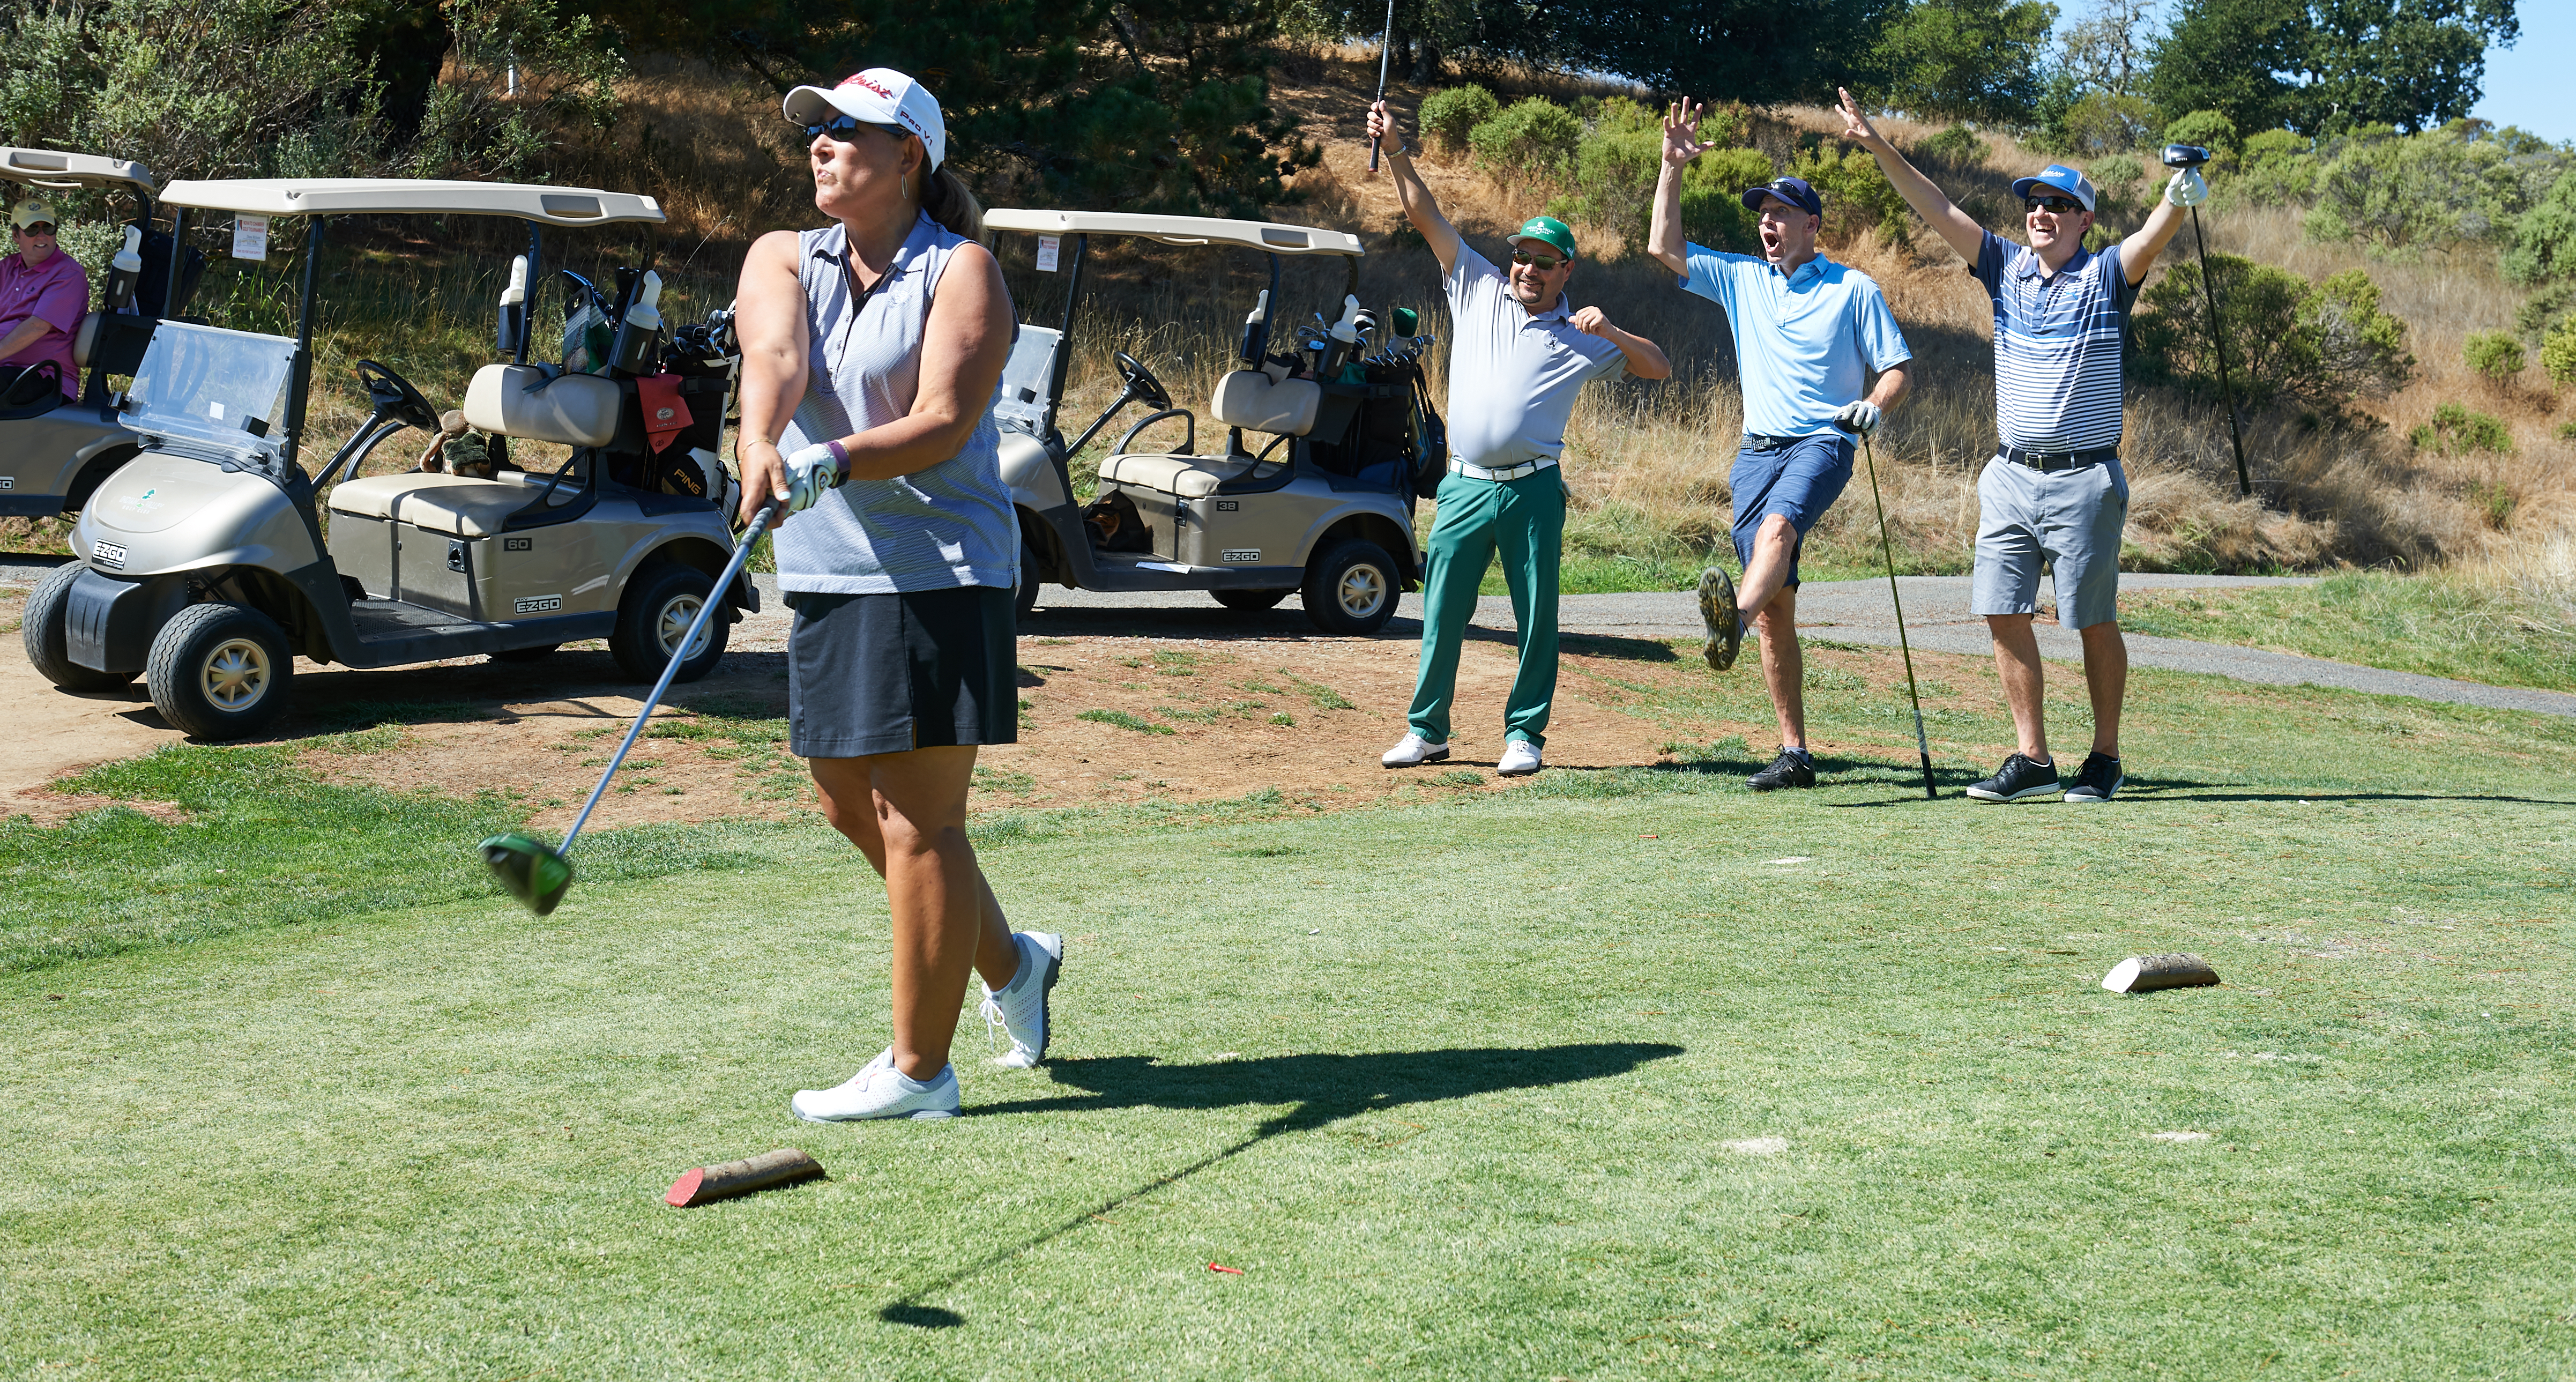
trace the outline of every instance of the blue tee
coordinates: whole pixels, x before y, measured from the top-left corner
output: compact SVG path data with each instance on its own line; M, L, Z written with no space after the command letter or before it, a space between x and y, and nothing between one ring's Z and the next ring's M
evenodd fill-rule
M1726 312L1738 360L1743 403L1743 430L1750 435L1792 437L1837 434L1832 418L1843 406L1866 397L1870 372L1883 371L1910 359L1910 351L1877 283L1864 274L1817 256L1786 276L1766 260L1688 244L1683 288L1718 303Z

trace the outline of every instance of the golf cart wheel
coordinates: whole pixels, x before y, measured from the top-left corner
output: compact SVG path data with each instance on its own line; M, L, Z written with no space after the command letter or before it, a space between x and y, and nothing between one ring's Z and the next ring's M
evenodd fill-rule
M1041 579L1035 550L1024 540L1019 565L1018 584L1014 593L1015 616L1025 619L1037 606Z
M1211 592L1216 601L1230 610L1247 613L1255 613L1272 609L1282 602L1291 591L1286 589L1226 589Z
M192 737L207 740L232 740L258 732L286 708L293 663L284 631L265 614L245 606L226 603L205 603L184 608L163 627L153 641L146 678L154 705L169 723Z
M531 663L546 658L558 650L559 644L543 645L503 650L490 655L494 661L504 663Z
M622 668L639 681L652 682L659 678L693 619L713 592L713 580L703 572L669 561L653 560L639 568L621 599L616 626L610 640L610 649ZM724 651L729 637L730 621L721 610L707 624L697 644L682 662L674 684L695 681L712 670Z
M1311 621L1324 633L1348 636L1373 635L1391 619L1397 606L1401 585L1396 564L1380 546L1363 538L1339 542L1311 563L1302 591L1303 605Z
M29 596L22 621L22 640L30 665L53 685L70 692L110 691L129 684L136 674L95 671L70 661L67 649L67 623L70 587L86 568L75 563L51 571Z

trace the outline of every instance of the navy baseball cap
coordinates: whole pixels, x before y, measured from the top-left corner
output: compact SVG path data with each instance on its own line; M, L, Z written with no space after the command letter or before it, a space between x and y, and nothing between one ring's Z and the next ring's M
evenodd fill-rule
M2051 164L2036 176L2020 178L2012 182L2012 193L2016 198L2027 199L2033 195L2034 189L2044 187L2071 197L2089 212L2096 209L2096 194L2094 186L2082 172L2061 164Z
M1764 197L1775 197L1812 215L1821 215L1822 205L1821 198L1805 180L1792 176L1783 176L1763 185L1746 189L1740 198L1747 209L1759 212Z

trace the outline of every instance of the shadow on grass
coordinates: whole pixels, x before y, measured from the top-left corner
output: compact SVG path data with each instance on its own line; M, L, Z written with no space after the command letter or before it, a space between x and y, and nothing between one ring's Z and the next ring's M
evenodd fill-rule
M1265 1120L1233 1144L1088 1208L1043 1232L912 1290L878 1310L887 1323L940 1329L964 1323L957 1313L922 1301L1070 1232L1099 1217L1284 1134L1309 1131L1359 1114L1504 1090L1550 1087L1625 1074L1650 1061L1679 1055L1684 1048L1666 1043L1590 1043L1530 1049L1483 1048L1345 1055L1305 1054L1169 1067L1146 1055L1048 1061L1045 1069L1058 1083L1083 1093L986 1105L970 1111L977 1116L1098 1111L1131 1108L1208 1110L1296 1101L1294 1108Z

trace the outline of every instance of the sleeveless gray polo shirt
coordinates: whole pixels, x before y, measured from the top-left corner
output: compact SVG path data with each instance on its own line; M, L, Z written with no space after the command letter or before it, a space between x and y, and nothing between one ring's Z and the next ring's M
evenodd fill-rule
M1015 510L998 468L998 435L989 400L976 427L956 456L906 476L883 480L854 479L790 519L775 534L781 591L838 594L892 593L967 586L1014 587L1021 544ZM908 416L917 392L921 351L934 292L957 247L969 242L922 215L887 273L854 313L844 228L838 224L799 235L799 271L809 315L808 389L778 443L783 452L847 436Z

